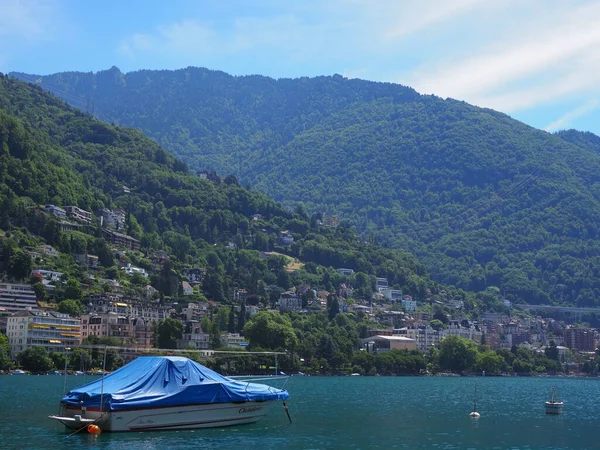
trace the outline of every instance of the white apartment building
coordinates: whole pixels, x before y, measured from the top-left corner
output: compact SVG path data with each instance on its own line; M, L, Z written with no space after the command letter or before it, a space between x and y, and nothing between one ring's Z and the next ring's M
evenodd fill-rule
M0 283L0 306L10 313L29 309L34 310L38 309L35 292L33 290L30 285L26 284Z
M66 314L40 311L20 311L7 318L7 335L13 359L20 352L34 346L40 346L51 352L64 352L68 349L79 344L81 340L81 321Z

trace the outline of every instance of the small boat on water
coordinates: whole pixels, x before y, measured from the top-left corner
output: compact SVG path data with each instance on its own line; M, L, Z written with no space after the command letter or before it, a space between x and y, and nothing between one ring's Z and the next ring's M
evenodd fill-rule
M48 417L63 423L68 429L81 430L88 428L88 432L168 430L217 427L254 423L263 418L277 401L281 400L287 413L285 402L289 397L288 391L264 384L235 380L221 375L190 359L183 357L142 356L108 375L68 392L61 400L59 414Z
M545 406L546 414L561 414L564 404L563 402L559 400L556 388L552 387L550 400L545 402Z
M473 403L473 410L469 415L470 417L474 419L478 419L480 417L480 413L478 412L477 411L477 380L475 380L475 385Z

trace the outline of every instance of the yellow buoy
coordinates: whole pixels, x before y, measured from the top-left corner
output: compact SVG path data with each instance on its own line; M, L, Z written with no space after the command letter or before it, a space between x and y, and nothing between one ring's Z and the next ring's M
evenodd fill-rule
M88 433L97 435L101 433L101 430L99 426L94 424L90 424L87 428Z

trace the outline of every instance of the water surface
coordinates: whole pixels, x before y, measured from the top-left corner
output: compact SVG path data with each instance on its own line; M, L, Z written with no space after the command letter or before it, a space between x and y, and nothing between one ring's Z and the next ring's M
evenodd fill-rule
M63 427L46 417L58 411L57 406L65 387L65 378L61 376L0 376L0 449L7 449L160 449L279 449L283 450L308 449L587 449L598 448L600 379L552 378L505 378L483 377L477 379L480 419L474 421L468 415L472 408L475 378L453 377L291 377L286 385L291 397L288 404L293 423L289 424L283 408L277 406L268 417L257 424L216 429L160 432L107 433L97 436L82 434L68 436ZM565 403L563 415L546 416L543 403L549 398L552 386L556 386L560 397ZM82 376L70 376L66 380L66 389L84 384Z

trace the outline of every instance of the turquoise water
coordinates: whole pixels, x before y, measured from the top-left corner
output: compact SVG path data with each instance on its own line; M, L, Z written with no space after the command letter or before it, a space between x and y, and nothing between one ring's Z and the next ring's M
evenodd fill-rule
M64 376L0 376L0 449L181 449L392 449L599 449L600 413L600 379L552 378L478 378L478 409L482 417L476 421L467 416L472 407L474 378L444 377L291 377L286 386L291 395L288 405L293 422L289 424L282 407L276 407L270 415L258 424L209 430L103 434L98 436L79 434L69 437L62 427L46 417L57 412L57 404L63 393ZM565 402L564 413L558 416L545 415L543 404L550 394L552 386L556 386L560 397ZM83 376L69 376L67 380L67 389L83 384Z

